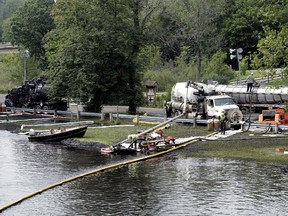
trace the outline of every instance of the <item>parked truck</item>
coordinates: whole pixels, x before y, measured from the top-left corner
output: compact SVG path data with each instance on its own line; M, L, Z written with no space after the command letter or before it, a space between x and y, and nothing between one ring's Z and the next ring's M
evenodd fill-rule
M195 82L191 81L186 82L179 82L174 85L171 92L171 101L167 102L167 115L171 117L171 116L175 116L181 113L185 113L188 118L206 119L213 118L219 118L219 117L223 111L231 124L238 124L243 119L243 115L238 106L229 95L221 94L216 90L214 85Z
M270 109L285 108L288 102L288 87L279 87L279 88L264 86L255 85L253 88L251 93L247 91L246 85L219 85L215 82L214 85L215 91L223 93L230 96L236 103L243 112L245 111L252 110L257 113L261 113L264 110Z
M64 100L54 101L49 100L48 96L48 92L51 86L47 84L48 77L46 76L41 76L41 77L34 79L26 81L25 84L19 87L14 88L10 91L8 93L5 98L5 104L7 107L28 108L32 108L48 110L56 109L59 110L67 110L67 101Z

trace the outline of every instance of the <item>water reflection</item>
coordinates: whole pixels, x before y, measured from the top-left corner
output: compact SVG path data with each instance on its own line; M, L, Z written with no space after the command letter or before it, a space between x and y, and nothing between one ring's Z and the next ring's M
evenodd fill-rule
M3 212L3 215L103 215L253 215L286 215L287 185L287 175L280 172L277 167L249 162L233 160L192 158L190 153L185 150L161 157L133 164L109 171L83 178L45 192ZM123 160L124 158L111 158L102 156L97 152L67 148L57 145L29 144L25 139L0 131L0 135L6 137L5 145L0 144L0 167L1 171L0 184L0 202L1 206L28 193L71 176L111 163L115 160Z

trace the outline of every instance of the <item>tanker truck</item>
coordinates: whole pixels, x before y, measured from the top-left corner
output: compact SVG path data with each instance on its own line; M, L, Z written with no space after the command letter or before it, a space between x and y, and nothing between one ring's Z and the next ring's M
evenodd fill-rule
M166 107L168 117L175 116L181 113L186 113L187 118L206 119L215 118L219 118L219 117L223 111L231 124L238 125L243 118L243 114L242 113L237 105L230 96L223 94L219 94L214 85L195 82L191 81L186 82L179 82L175 84L172 88L171 95L171 101L167 102Z
M288 87L282 87L276 88L264 86L255 85L252 90L252 92L246 92L247 90L246 86L234 85L220 85L216 82L214 82L215 91L223 93L230 96L235 102L243 112L251 110L257 113L261 113L263 109L264 110L270 109L285 108L288 101Z

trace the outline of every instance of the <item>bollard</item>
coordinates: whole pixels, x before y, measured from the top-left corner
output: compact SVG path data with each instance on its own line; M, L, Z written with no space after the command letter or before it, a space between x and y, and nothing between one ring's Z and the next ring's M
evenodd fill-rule
M80 111L77 111L77 121L81 120L80 119Z
M275 133L278 134L279 132L279 124L277 122L275 125Z
M33 111L33 115L36 115L36 108L34 106Z
M164 115L164 122L167 121L167 112L165 112Z
M104 112L101 112L101 121L104 121L104 116L105 116Z
M109 113L109 118L111 123L113 120L113 114L111 113Z
M196 118L194 116L193 121L193 128L196 128Z
M136 115L136 125L140 124L139 123L139 115Z

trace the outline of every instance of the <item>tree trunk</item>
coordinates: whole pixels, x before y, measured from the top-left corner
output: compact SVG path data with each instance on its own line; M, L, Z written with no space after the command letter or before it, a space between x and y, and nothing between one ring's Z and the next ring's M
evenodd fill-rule
M136 78L137 76L136 75L137 71L134 59L136 58L139 52L140 48L139 36L140 30L140 23L139 19L140 7L140 0L136 0L133 2L133 6L132 8L133 12L134 30L135 34L133 48L131 57L130 61L129 74L129 88L130 92L129 99L129 113L132 114L136 114L137 103L136 98L137 97L136 86L138 83Z

